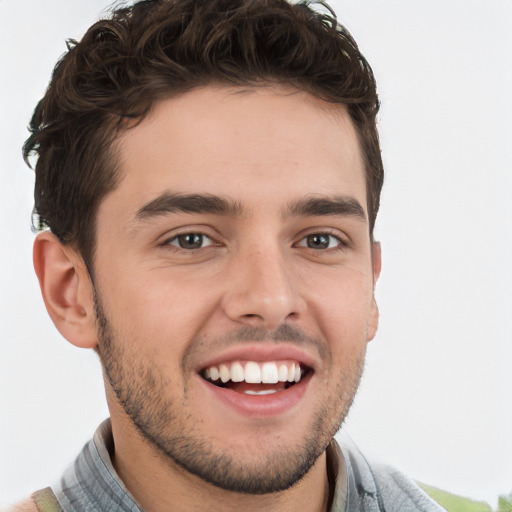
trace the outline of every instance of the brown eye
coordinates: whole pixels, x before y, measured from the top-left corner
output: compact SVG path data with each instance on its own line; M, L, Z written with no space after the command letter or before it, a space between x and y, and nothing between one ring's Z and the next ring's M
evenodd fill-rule
M169 245L175 246L187 250L194 250L203 248L212 244L212 240L206 235L199 233L188 233L179 235L169 241Z
M329 236L328 236L321 234L317 234L313 235L309 235L307 238L306 236L307 241L307 245L309 248L316 249L325 249L329 247Z

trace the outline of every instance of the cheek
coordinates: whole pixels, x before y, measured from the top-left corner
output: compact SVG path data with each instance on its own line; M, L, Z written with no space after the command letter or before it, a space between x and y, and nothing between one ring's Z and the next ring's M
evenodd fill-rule
M135 345L138 350L167 355L172 352L175 359L179 358L191 341L196 338L214 309L217 302L215 295L215 287L209 286L203 281L193 281L177 276L168 276L169 272L161 269L153 271L140 271L131 273L129 279L123 278L119 273L109 281L109 293L103 300L107 302L109 314L119 336L123 338L123 343Z
M359 344L366 340L366 331L371 309L373 293L373 285L366 273L350 273L346 272L341 275L333 276L323 282L324 286L319 287L319 292L311 294L309 302L311 312L323 334L325 338L335 345L341 344L346 347Z

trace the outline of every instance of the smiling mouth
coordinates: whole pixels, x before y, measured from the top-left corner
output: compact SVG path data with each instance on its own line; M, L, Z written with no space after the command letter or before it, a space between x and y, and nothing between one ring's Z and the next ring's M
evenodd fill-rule
M252 361L235 361L207 367L200 372L201 377L210 383L218 387L225 388L248 395L267 395L284 391L300 382L312 370L297 361L285 360L281 361L256 362Z

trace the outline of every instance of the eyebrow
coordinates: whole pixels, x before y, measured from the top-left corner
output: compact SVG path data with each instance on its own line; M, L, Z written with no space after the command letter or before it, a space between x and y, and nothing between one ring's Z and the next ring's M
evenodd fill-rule
M239 217L243 214L243 208L240 202L210 194L183 194L166 192L139 208L134 220L145 220L174 213L209 214ZM348 196L319 197L311 196L289 203L283 213L283 217L332 216L352 216L366 222L366 217L363 207L355 198Z
M286 215L295 216L348 216L355 217L363 221L367 220L364 209L358 200L349 196L334 196L332 197L310 197L301 199L288 205Z
M135 217L136 220L144 220L156 217L179 212L188 213L205 213L221 215L240 216L242 212L242 208L239 202L209 194L182 194L166 192L155 199L149 202L139 209Z

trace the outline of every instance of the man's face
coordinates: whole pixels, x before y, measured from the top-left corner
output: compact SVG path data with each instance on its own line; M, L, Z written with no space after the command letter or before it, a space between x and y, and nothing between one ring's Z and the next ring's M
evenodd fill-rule
M122 134L118 145L122 178L118 187L104 199L98 212L95 269L99 341L105 373L117 398L112 420L132 425L164 458L221 487L242 492L263 493L287 488L303 476L325 449L349 409L361 375L367 342L375 335L377 312L373 297L374 273L368 228L364 169L356 134L344 108L327 104L295 89L263 88L246 91L227 87L206 87L157 104L144 122Z

